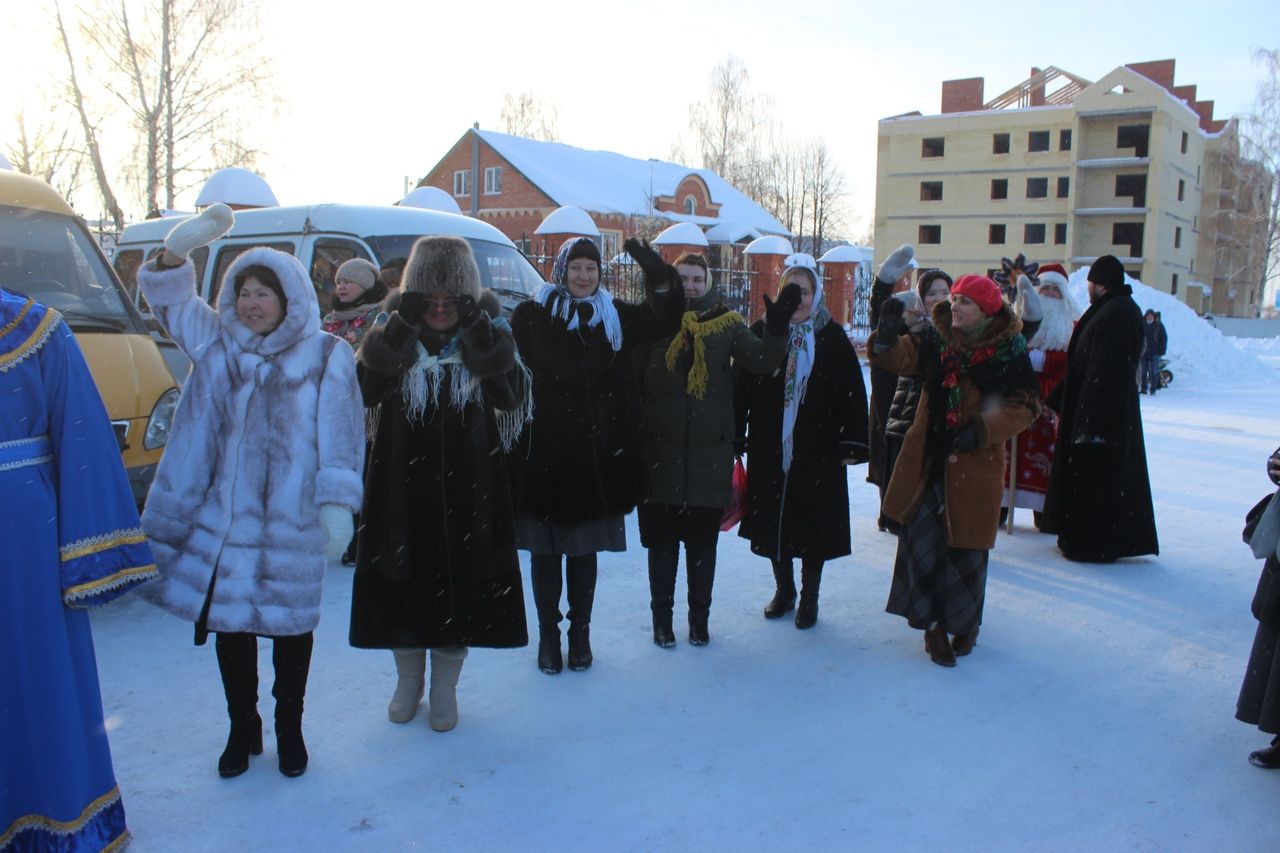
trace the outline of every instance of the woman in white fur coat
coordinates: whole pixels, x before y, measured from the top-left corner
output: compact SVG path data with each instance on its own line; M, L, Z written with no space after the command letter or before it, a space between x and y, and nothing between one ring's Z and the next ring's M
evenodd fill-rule
M151 539L161 577L149 587L147 598L178 616L195 622L197 645L212 630L232 727L218 767L222 777L237 776L248 768L248 755L262 752L261 720L257 711L257 635L273 638L275 722L280 772L292 777L306 771L307 755L301 732L303 700L327 561L341 553L351 535L351 513L361 506L364 423L353 353L345 341L321 331L316 296L305 268L291 255L265 248L250 248L229 267L218 295L216 312L196 294L194 267L185 254L231 227L231 211L221 207L178 226L166 241L166 253L139 271L140 286L158 318L193 363L143 515L143 528Z

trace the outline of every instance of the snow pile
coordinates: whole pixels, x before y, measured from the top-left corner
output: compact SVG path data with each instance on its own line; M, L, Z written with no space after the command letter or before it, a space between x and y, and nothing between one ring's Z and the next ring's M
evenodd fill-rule
M1167 357L1177 387L1192 385L1239 386L1277 381L1277 371L1250 353L1243 350L1174 296L1161 292L1126 275L1126 282L1133 288L1133 298L1143 311L1150 309L1160 313L1169 338ZM1069 288L1078 305L1087 308L1089 301L1087 290L1088 266L1070 273Z
M1280 336L1270 338L1230 338L1231 343L1242 352L1249 356L1257 358L1260 362L1280 371Z

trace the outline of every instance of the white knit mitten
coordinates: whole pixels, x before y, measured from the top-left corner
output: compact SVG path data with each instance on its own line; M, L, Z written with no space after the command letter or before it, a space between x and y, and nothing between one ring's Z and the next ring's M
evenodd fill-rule
M165 247L168 252L180 259L184 260L196 249L209 244L228 232L234 224L234 214L226 204L216 203L207 208L198 215L185 220L174 227L165 238Z
M914 256L914 247L909 244L903 244L891 253L882 264L877 273L877 278L881 281L887 283L896 282L909 267Z
M350 541L354 531L352 511L346 507L335 504L324 504L319 507L319 513L320 521L328 536L325 552L326 558L330 562L340 559Z

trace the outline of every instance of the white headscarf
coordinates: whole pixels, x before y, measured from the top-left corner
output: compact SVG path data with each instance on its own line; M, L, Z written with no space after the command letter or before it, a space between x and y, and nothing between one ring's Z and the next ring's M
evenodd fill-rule
M812 276L814 283L814 295L809 316L805 321L790 324L788 335L788 355L784 374L782 440L782 467L784 472L789 470L793 452L793 434L799 408L807 390L807 385L813 366L815 345L815 321L819 320L823 293L822 278L817 263L810 254L797 253L787 257L780 281L786 282L791 272L802 268Z

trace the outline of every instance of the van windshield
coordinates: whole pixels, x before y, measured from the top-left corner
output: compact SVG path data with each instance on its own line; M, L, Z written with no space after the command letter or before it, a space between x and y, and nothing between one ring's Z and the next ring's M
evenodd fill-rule
M0 286L27 296L58 311L73 330L99 332L136 332L136 319L127 307L121 291L103 257L78 221L66 215L0 204Z
M483 240L468 239L480 270L482 286L506 295L521 298L530 297L543 280L527 259L513 247ZM396 259L407 259L414 243L421 235L394 235L390 236L369 236L364 239L375 250L383 266Z

